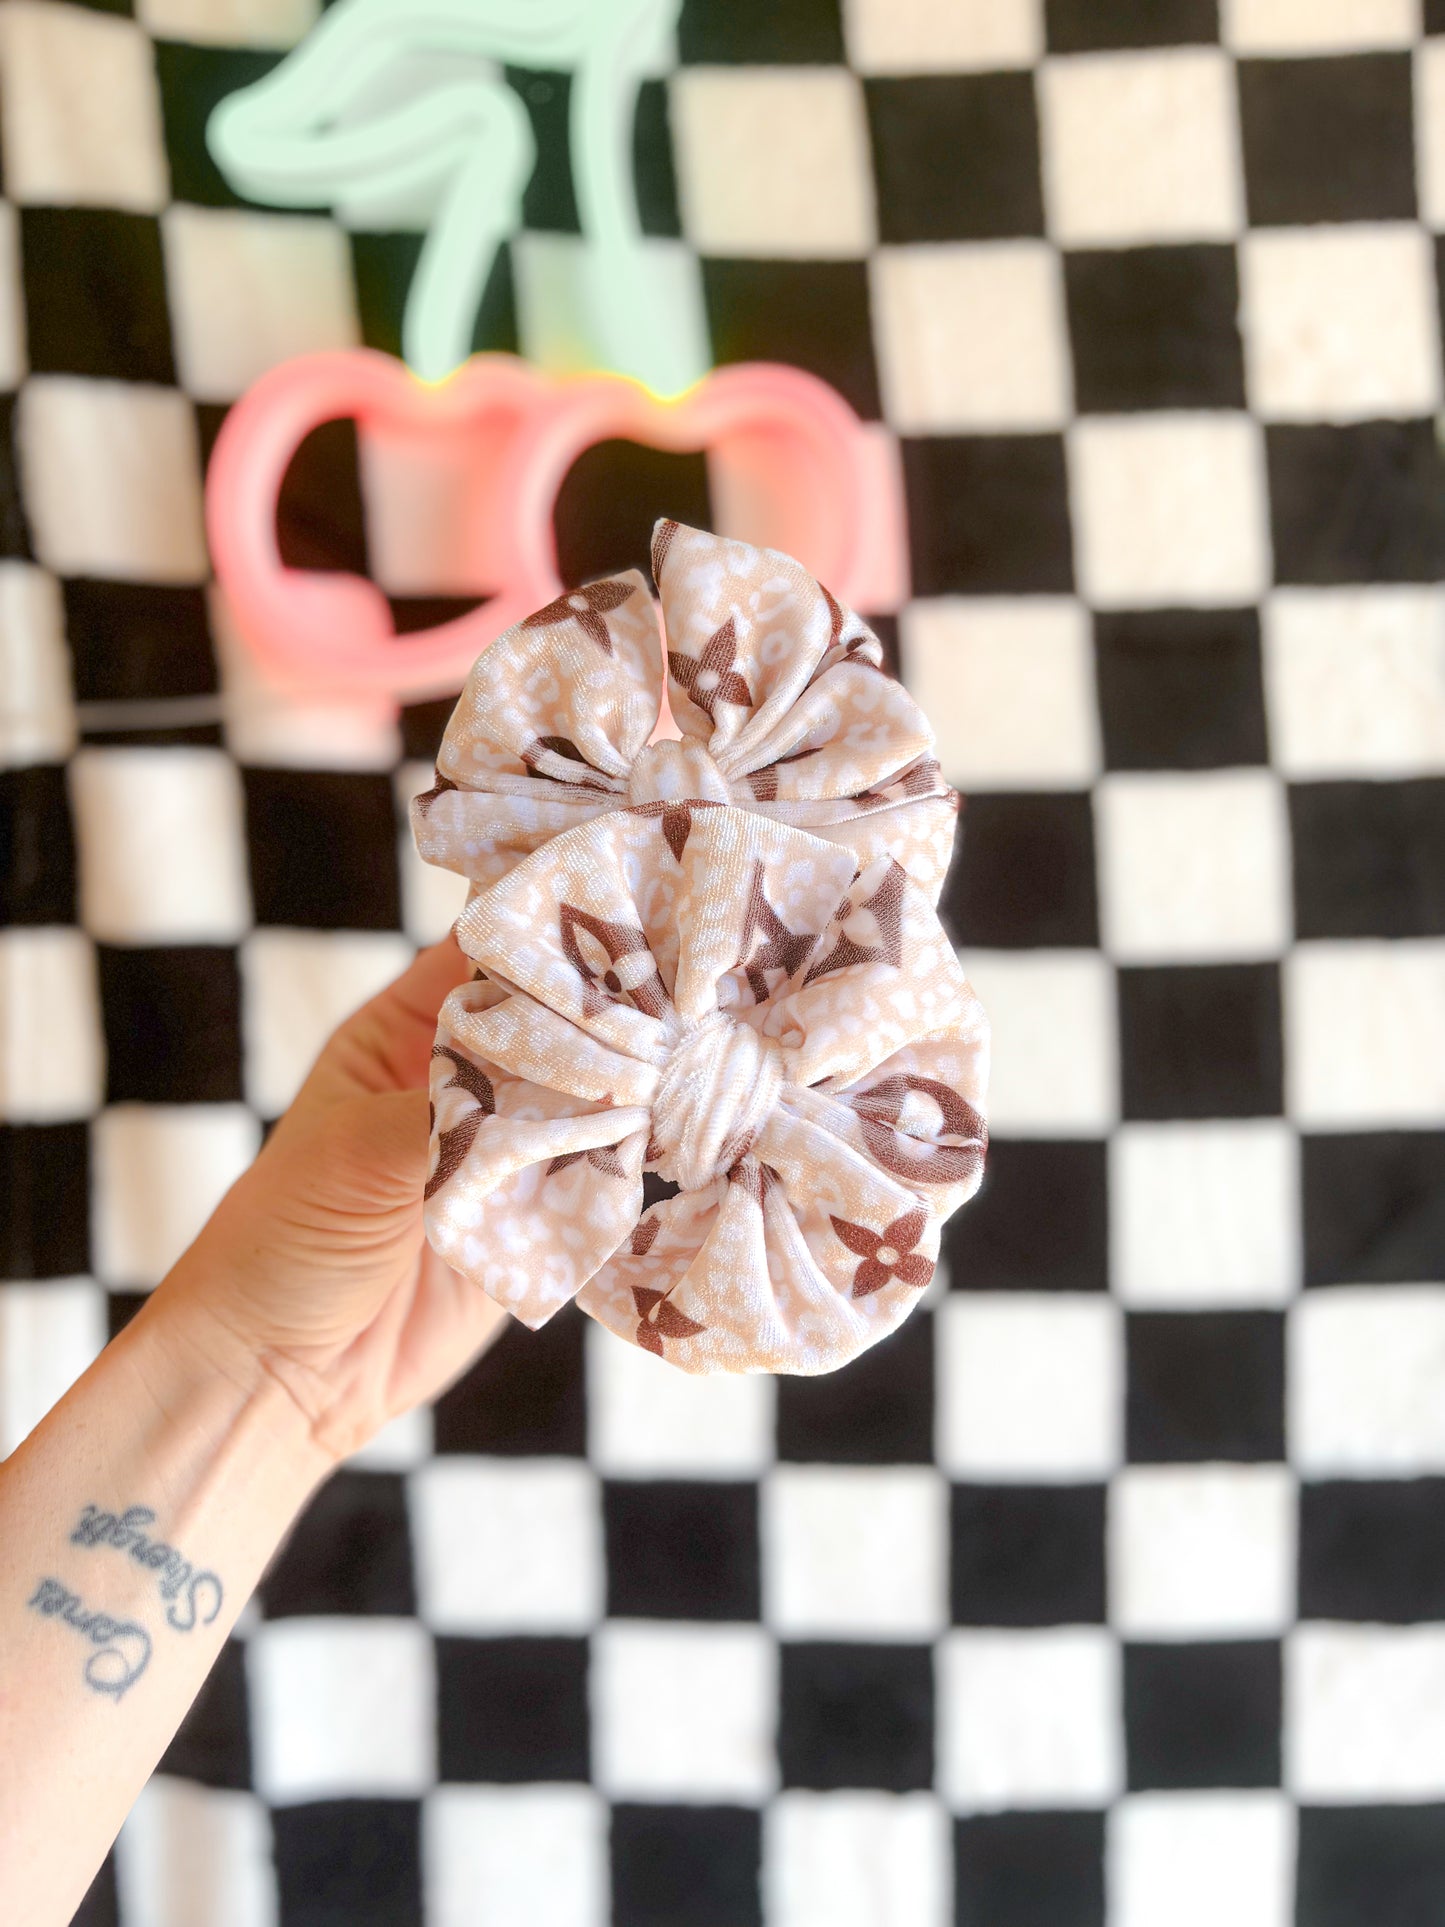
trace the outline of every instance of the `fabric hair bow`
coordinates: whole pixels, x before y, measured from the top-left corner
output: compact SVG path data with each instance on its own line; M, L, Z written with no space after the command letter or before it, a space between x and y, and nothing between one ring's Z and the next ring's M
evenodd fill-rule
M534 1329L572 1299L614 1333L689 1371L820 1373L842 1365L906 1317L933 1273L943 1218L978 1187L985 1149L986 1021L924 890L886 853L859 863L853 848L704 796L670 813L611 807L543 845L468 904L455 934L479 973L444 1003L432 1064L433 1139L425 1209L427 1236L444 1259ZM634 737L593 727L583 694L559 689L545 698L596 769L603 744ZM616 677L602 687L614 728L623 712L623 641L614 627ZM777 713L798 707L798 685L786 662L758 653L786 694ZM677 1192L644 1209L643 1170L653 1170ZM458 741L481 740L473 713Z
M789 557L664 520L653 531L652 560L666 634L667 694L681 740L653 741L664 687L654 606L643 576L635 570L564 594L502 635L480 655L452 717L438 757L436 786L413 804L413 829L422 856L486 887L550 838L617 808L653 811L674 843L683 836L689 801L739 806L846 847L860 867L886 852L936 903L951 850L959 797L941 778L931 729L910 694L882 668L882 647L868 627Z

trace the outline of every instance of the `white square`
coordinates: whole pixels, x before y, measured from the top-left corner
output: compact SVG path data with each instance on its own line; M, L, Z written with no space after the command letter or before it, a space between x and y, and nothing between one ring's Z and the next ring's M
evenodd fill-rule
M242 787L235 765L222 751L204 748L82 748L70 765L71 793L76 825L82 921L93 936L106 943L153 944L238 941L251 923Z
M1127 1466L1110 1488L1108 1528L1109 1592L1112 1622L1127 1637L1144 1639L1219 1638L1273 1635L1283 1631L1293 1618L1295 1593L1296 1487L1292 1473L1282 1465Z
M1101 1628L1075 1627L1020 1632L953 1631L938 1651L939 1782L953 1810L1096 1807L1107 1804L1121 1789L1123 1762L1122 1702L1119 1649L1113 1636Z
M1301 1801L1368 1803L1445 1797L1445 1625L1398 1626L1322 1624L1298 1625L1285 1642L1284 1784Z
M513 235L508 245L513 283L518 345L522 357L554 375L586 373L600 365L644 383L660 395L675 395L703 378L713 366L710 330L696 251L679 239L644 235L634 243L636 265L629 270L649 289L648 301L667 316L667 326L644 336L641 330L614 330L601 346L595 315L594 253L582 235L524 229ZM393 567L413 581L426 556L406 557L401 529L386 530L372 563L378 579L393 589ZM437 577L431 577L422 590L436 593ZM471 566L475 570L478 550L472 545ZM676 143L676 109L671 120ZM691 68L694 75L714 70Z
M267 1808L250 1792L204 1786L157 1773L143 1788L114 1846L116 1883L124 1918L154 1927L192 1927L201 1919L210 1927L273 1927L279 1915Z
M1279 1119L1256 1119L1124 1124L1111 1140L1109 1151L1109 1225L1113 1290L1130 1306L1177 1310L1284 1304L1297 1292L1303 1270L1298 1135Z
M948 1487L933 1467L778 1466L765 1480L761 1494L763 1619L781 1637L822 1640L925 1640L940 1634L948 1620Z
M1437 1125L1445 1108L1445 939L1303 943L1285 959L1283 979L1287 1110L1304 1129L1397 1128Z
M1135 416L1082 418L1069 430L1068 449L1079 580L1086 600L1094 607L1232 606L1257 600L1269 585L1271 569L1261 428L1248 417L1221 411L1197 414L1161 412Z
M416 795L431 788L436 778L430 765L409 761L396 773L395 785L400 823L399 838L401 891L404 931L420 947L445 938L465 906L469 891L467 879L420 859L409 825L409 804Z
M1179 773L1115 773L1106 775L1094 793L1103 948L1119 963L1218 962L1277 958L1289 944L1292 928L1289 828L1284 787L1275 773L1261 768Z
M246 1090L249 1103L264 1118L279 1117L288 1106L333 1029L405 968L415 952L404 937L387 933L322 932L270 928L254 931L244 945L241 957Z
M1030 66L1042 54L1044 42L1041 0L844 0L844 25L849 64L860 73L904 75L931 72L995 71Z
M1411 777L1445 772L1445 592L1436 586L1384 585L1363 588L1274 590L1263 606L1263 660L1273 761L1284 775L1299 779Z
M398 1414L344 1461L348 1466L383 1471L403 1472L412 1470L430 1459L434 1450L434 1426L431 1406L421 1406Z
M862 257L874 240L872 173L862 93L858 79L843 67L696 67L680 69L670 83L671 120L685 236L704 255L790 257L810 259Z
M273 681L239 632L227 600L217 584L211 584L208 593L211 626L225 704L224 736L229 752L241 765L295 769L325 768L392 771L402 752L397 706L391 699L370 697L325 701L306 697Z
M547 1927L607 1927L610 1915L606 1806L590 1788L566 1785L505 1786L443 1785L427 1796L422 1814L422 1859L426 1927Z
M1421 219L1432 229L1445 228L1445 38L1426 38L1415 50L1413 70L1414 84L1414 119L1416 134L1416 168Z
M20 391L17 436L36 555L58 574L165 583L202 582L208 569L203 529L200 456L194 413L183 393L167 388L59 376L30 379Z
M0 930L0 1118L9 1123L43 1123L90 1117L104 1098L104 1046L94 952L87 935L72 927L34 927L17 925Z
M156 38L180 40L188 43L285 49L299 41L319 17L320 0L137 0L137 16Z
M1118 1118L1117 1011L1113 968L1100 953L1082 950L961 952L964 967L989 1017L992 1040L988 1105L991 1129L1000 1136L1085 1136L1105 1133Z
M22 561L0 562L0 684L7 692L6 706L0 712L0 768L64 762L76 745L76 726L69 651L65 638L62 600L54 576Z
M635 1347L621 1344L589 1319L586 1330L588 1455L603 1476L655 1478L663 1467L674 1477L733 1479L759 1476L773 1460L776 1381L769 1375L716 1374L703 1377L682 1373Z
M958 1293L943 1301L936 1314L938 1369L937 1459L955 1478L1082 1481L1108 1476L1118 1465L1121 1453L1123 1401L1122 1327L1119 1309L1100 1294Z
M1242 320L1248 395L1253 411L1267 420L1343 423L1385 417L1416 417L1436 411L1441 402L1441 368L1434 266L1430 238L1417 223L1254 230L1244 237L1240 252Z
M1225 44L1241 55L1323 54L1363 49L1409 48L1420 33L1419 0L1221 0L1221 36Z
M952 1858L950 1817L934 1795L852 1791L823 1793L789 1790L770 1804L764 1815L762 1878L764 1917L770 1927L948 1927L953 1920L948 1873Z
M1066 247L1115 246L1150 242L1228 240L1243 226L1243 191L1233 64L1218 48L1184 47L1134 52L1114 52L1047 59L1038 70L1044 191L1050 233Z
M444 1456L418 1469L409 1483L419 1614L432 1629L448 1633L583 1633L591 1630L603 1613L605 1586L600 1494L596 1474L583 1462Z
M290 1618L261 1624L248 1639L247 1655L256 1790L272 1805L355 1796L418 1797L435 1782L436 1695L433 1644L426 1630L415 1620L320 1616Z
M1116 1805L1107 1820L1106 1858L1111 1927L1292 1927L1296 1829L1293 1805L1277 1791L1133 1793Z
M156 212L167 200L169 182L151 40L133 21L46 0L10 0L0 11L0 112L6 193L19 203L100 206L142 212Z
M899 619L905 680L936 729L939 757L947 777L964 790L1081 788L1094 781L1101 765L1092 637L1084 606L1070 598L943 598L910 602Z
M130 1105L109 1107L96 1118L92 1130L94 1239L96 1272L111 1288L149 1288L159 1281L198 1234L224 1194L252 1162L261 1144L258 1120L241 1105Z
M1289 1457L1303 1476L1316 1478L1418 1476L1445 1472L1445 1287L1424 1285L1373 1286L1306 1293L1289 1315L1288 1386Z
M761 1804L777 1784L774 1750L777 1654L773 1639L756 1625L695 1625L677 1621L619 1621L605 1624L593 1640L591 1668L594 1779L609 1799L684 1803Z
M1071 412L1071 382L1060 262L1056 249L1042 241L1018 241L883 248L871 260L872 306L885 420L903 434L1039 430L1062 427Z
M15 206L7 200L0 200L0 390L12 391L18 388L26 368L22 267L20 255L19 223Z
M11 1283L0 1286L0 1459L6 1456L21 1443L101 1351L107 1341L106 1294L87 1279L50 1279L33 1283Z
M162 222L168 290L181 387L200 401L232 401L262 374L292 356L354 346L358 335L349 247L343 231L331 220L275 213L178 205L168 208Z

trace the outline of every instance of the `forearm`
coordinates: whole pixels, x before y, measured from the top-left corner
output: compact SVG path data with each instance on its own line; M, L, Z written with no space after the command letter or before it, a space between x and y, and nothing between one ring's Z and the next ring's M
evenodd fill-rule
M276 1544L329 1465L292 1398L258 1365L219 1355L190 1314L184 1276L170 1280L0 1470L0 1917L11 1927L61 1927L70 1917L139 1791L172 1737ZM206 1262L193 1251L181 1266Z

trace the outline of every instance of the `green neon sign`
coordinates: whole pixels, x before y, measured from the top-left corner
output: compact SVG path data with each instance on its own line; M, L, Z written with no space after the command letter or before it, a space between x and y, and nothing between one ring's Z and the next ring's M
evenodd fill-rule
M403 326L403 358L425 380L442 380L466 358L480 301L498 249L520 226L521 198L537 157L529 118L495 64L571 72L570 137L575 194L583 236L583 318L597 364L634 374L660 393L676 392L706 371L640 233L632 178L631 143L638 87L676 22L681 0L341 0L272 74L221 101L208 120L206 143L234 191L263 204L286 207L430 207L429 226L407 300Z

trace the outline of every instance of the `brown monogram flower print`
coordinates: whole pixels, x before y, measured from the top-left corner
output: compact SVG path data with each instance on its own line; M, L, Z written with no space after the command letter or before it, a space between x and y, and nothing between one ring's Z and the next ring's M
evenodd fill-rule
M852 1294L855 1299L870 1296L895 1280L913 1289L928 1285L935 1269L934 1262L915 1249L927 1226L928 1214L922 1207L902 1215L878 1233L835 1216L830 1221L839 1240L862 1259L853 1278Z
M864 623L789 558L672 522L658 523L651 548L665 635L660 649L656 608L643 577L634 572L567 592L496 640L478 659L444 736L434 785L413 807L417 845L424 858L487 887L550 839L600 815L640 805L722 804L801 828L852 853L855 872L887 854L936 902L951 853L958 801L938 769L932 732L908 691L882 669L882 646ZM657 734L665 687L674 735ZM667 818L670 842L686 835L686 818Z

